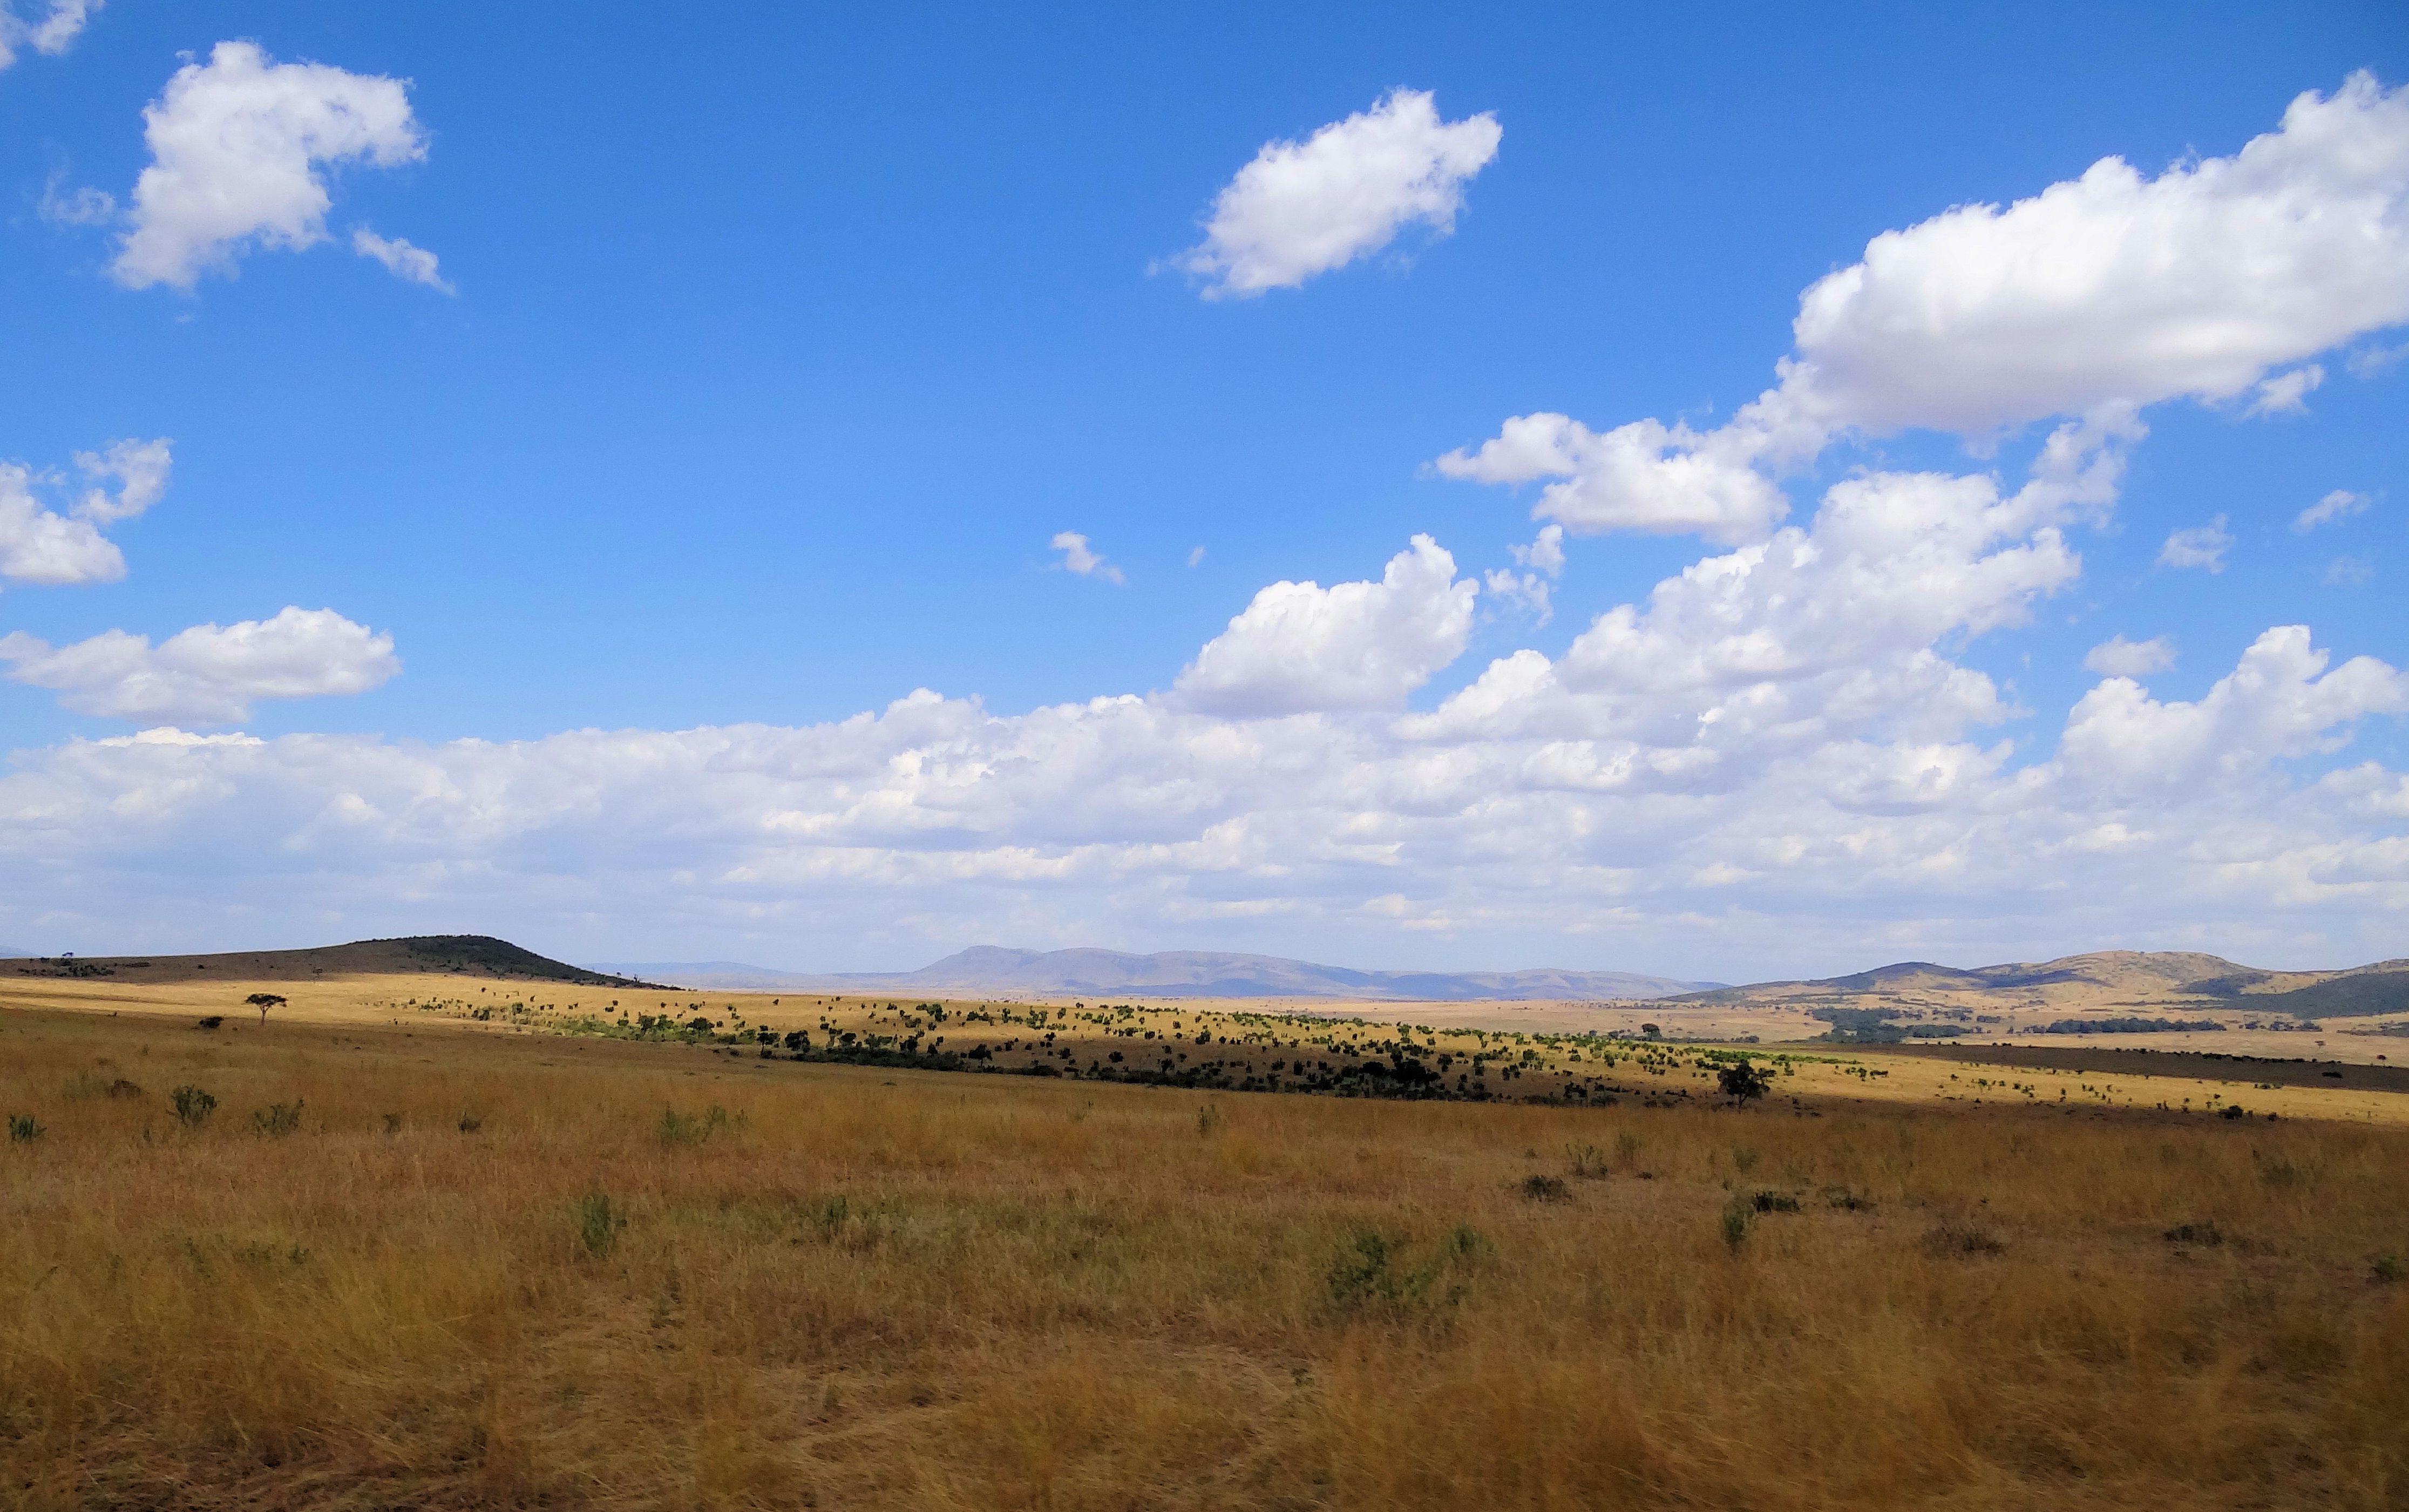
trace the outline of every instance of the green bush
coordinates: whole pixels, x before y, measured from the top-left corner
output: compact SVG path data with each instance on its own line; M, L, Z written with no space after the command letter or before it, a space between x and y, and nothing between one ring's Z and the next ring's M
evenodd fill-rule
M610 1197L598 1191L590 1193L579 1200L575 1211L576 1226L580 1241L588 1256L598 1259L607 1256L614 1246L618 1234L627 1225L627 1218L614 1211Z
M281 1137L298 1130L303 1103L300 1099L291 1103L276 1103L253 1113L254 1129L262 1134Z

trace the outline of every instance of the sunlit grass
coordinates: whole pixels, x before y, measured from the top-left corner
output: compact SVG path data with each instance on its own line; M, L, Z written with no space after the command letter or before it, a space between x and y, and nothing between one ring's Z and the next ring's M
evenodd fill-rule
M2379 1128L2125 1115L2076 1120L2041 1108L1583 1108L1266 1096L759 1060L671 1044L290 1025L212 1034L154 1021L15 1013L0 1018L0 1111L42 1131L0 1146L0 1481L22 1506L817 1505L825 1507L2395 1506L2409 1493L2409 1286L2393 1281L2409 1248L2408 1137Z

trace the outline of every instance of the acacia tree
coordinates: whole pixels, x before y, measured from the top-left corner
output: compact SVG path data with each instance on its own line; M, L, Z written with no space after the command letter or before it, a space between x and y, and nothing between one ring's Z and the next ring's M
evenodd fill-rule
M1740 1105L1766 1094L1770 1089L1770 1076L1745 1059L1722 1066L1717 1074L1720 1089Z
M250 994L245 1001L247 1005L257 1008L264 1027L269 1009L286 1004L286 999L281 996L264 992Z

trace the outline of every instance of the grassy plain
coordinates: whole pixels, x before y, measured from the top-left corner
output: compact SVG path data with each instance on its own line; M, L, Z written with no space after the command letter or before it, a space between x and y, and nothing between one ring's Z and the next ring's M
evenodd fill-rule
M647 995L644 1011L699 1008L742 1044L546 1032L597 1015L613 992L456 978L284 983L285 1007L195 1030L244 988L25 983L0 1001L0 1110L41 1130L0 1147L0 1504L21 1506L1632 1507L2390 1507L2409 1503L2409 1141L2397 1091L2199 1083L2251 1117L2185 1112L2174 1083L2083 1099L2085 1075L1868 1054L1794 1059L1770 1098L1737 1112L1714 1098L1701 1052L1575 1044L1161 1008L1111 1020L948 1017L917 1032L1013 1065L1069 1048L1073 1077L943 1073L762 1058L757 1031L906 1035L907 1004ZM1260 1082L1273 1060L1362 1058L1406 1039L1500 1055L1486 1102L1258 1095L1087 1079L1177 1044ZM189 1085L217 1102L189 1122L170 1103Z

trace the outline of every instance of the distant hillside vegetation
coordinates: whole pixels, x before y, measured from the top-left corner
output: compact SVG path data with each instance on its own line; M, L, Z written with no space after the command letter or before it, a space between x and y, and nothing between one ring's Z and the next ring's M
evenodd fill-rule
M432 935L358 943L368 945L398 945L411 957L437 970L472 974L560 982L582 986L645 986L650 985L633 978L598 972L547 958L498 938L480 935Z
M2359 1016L2409 1011L2409 970L2355 972L2285 992L2256 994L2238 1000L2236 1004L2253 1010L2271 1009L2304 1018Z

